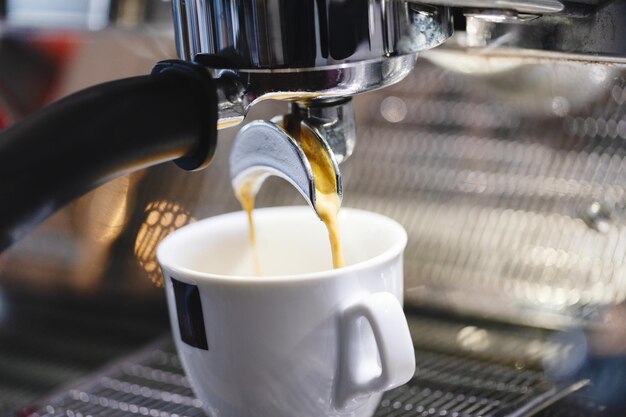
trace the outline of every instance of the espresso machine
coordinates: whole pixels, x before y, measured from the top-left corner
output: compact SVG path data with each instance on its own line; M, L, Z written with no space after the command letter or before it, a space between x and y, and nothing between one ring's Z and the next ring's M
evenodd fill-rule
M198 218L239 209L231 184L252 178L259 189L258 206L312 203L316 199L311 174L297 144L298 126L312 130L334 163L343 205L381 212L403 223L410 236L405 258L405 305L416 347L417 370L412 382L386 395L376 416L454 415L459 416L623 416L626 387L626 299L623 170L626 134L626 1L508 1L476 0L414 2L397 0L290 1L174 0L165 3L173 20L160 43L177 49L160 53L151 75L92 88L19 120L0 135L2 196L0 245L9 248L0 257L0 284L7 288L7 308L28 317L1 331L0 356L0 393L32 384L20 370L27 369L33 380L58 382L52 392L19 396L4 409L26 415L202 415L167 336L131 355L119 345L98 356L107 367L76 372L72 357L89 365L97 362L77 348L83 342L91 350L105 339L97 328L92 342L63 331L43 332L34 321L48 312L20 305L56 298L54 320L73 314L65 308L75 297L86 299L75 309L108 330L124 321L133 349L166 329L153 323L166 320L162 311L145 306L162 303L155 252L157 243L173 230ZM47 349L27 328L45 333L49 349L67 365L20 357L21 352ZM104 66L107 48L92 48L81 73L94 58ZM116 51L135 36L131 30L114 42ZM123 309L118 300L139 299L145 304ZM47 187L20 198L44 179ZM56 210L94 187L89 193L52 215ZM103 322L102 311L114 318Z

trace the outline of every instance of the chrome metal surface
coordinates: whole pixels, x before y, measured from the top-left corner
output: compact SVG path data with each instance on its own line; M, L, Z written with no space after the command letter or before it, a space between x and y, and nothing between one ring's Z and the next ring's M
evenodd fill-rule
M307 101L312 99L344 97L390 85L401 80L413 67L416 53L440 44L452 34L452 20L449 11L443 7L421 5L417 3L382 0L373 0L369 2L326 0L311 2L271 0L245 0L236 4L225 0L174 0L172 4L178 55L183 59L196 61L214 70L218 78L226 78L237 84L238 95L220 95L218 127L227 127L239 123L252 105L266 99Z
M581 398L576 393L585 381L576 381L568 384L552 383L535 362L548 351L541 347L548 346L549 333L520 328L503 329L475 326L443 319L409 315L409 321L414 337L417 368L414 378L406 385L387 393L376 412L375 417L413 417L429 415L475 417L525 417L534 415L567 417L603 415L599 406L587 404L565 411L560 404L550 405L562 397ZM33 417L87 416L115 415L119 417L141 415L162 417L203 416L200 402L194 397L170 338L165 338L140 352L125 359L43 401ZM518 340L514 352L502 352L494 357L481 356L480 349L471 350L471 344L477 340L475 334L481 330L493 346L503 346L501 342L514 339ZM549 344L553 351L559 345ZM474 329L473 335L466 331Z
M496 24L481 17L481 12L467 17L467 31L455 39L461 47L478 47L482 53L516 56L538 56L563 60L575 59L595 62L596 61L626 63L626 1L615 1L577 16L554 14L546 14L537 19L519 24L503 20ZM526 11L530 13L540 14L541 12Z
M297 71L289 70L276 70L269 73L265 71L249 71L215 70L220 88L219 120L217 125L221 128L240 123L253 105L266 100L298 101L305 102L323 99L336 99L388 86L403 80L415 66L416 55L404 55L386 59L339 65L321 68L308 68Z
M221 77L216 79L218 102L218 129L221 129L237 125L243 121L249 109L244 102L245 93L243 85L234 77L226 74Z
M172 4L172 15L174 23L174 28L175 40L178 57L185 60L191 60L191 49L190 51L191 41L189 38L189 29L186 16L186 1L174 1Z
M409 1L383 0L383 23L384 29L383 36L386 56L391 56L415 53L438 46L453 34L452 17L449 9L419 2Z
M331 100L311 101L305 104L299 103L292 103L291 112L292 117L296 115L310 127L316 131L320 137L324 138L331 150L335 160L339 165L352 154L356 143L357 135L355 115L352 100L351 98L342 98L335 100Z
M235 193L243 186L250 187L251 194L256 195L265 180L270 176L275 176L285 179L297 189L311 207L316 210L316 194L315 179L309 162L297 139L289 132L282 117L271 121L255 121L242 128L235 138L231 148L230 159L230 174L232 186ZM342 181L338 166L331 149L322 136L312 129L304 122L296 121L300 125L299 129L306 130L310 138L315 138L320 142L321 148L326 151L335 171L337 190L340 199L342 195Z
M395 55L412 54L439 44L452 34L452 24L449 11L437 6L423 6L409 2L383 0L361 1L325 0L314 2L271 0L243 0L236 3L226 0L172 0L179 55L182 59L195 60L212 68L251 69L296 69L317 68L380 59Z
M453 7L459 7L473 9L494 9L515 11L523 13L538 14L551 14L560 12L564 10L564 6L562 2L557 0L429 0L428 3Z
M467 30L471 32L473 29L472 23L478 21L493 23L522 23L534 20L541 16L535 14L521 13L516 11L491 9L470 9L464 12L466 19L474 19L467 23ZM475 41L476 37L472 35L472 40L468 39L467 42Z
M420 52L440 45L453 34L451 10L457 9L468 16L467 29L457 37L462 45L477 46L472 39L478 24L498 23L493 26L479 28L479 32L489 32L485 52L529 55L534 51L550 54L559 59L568 59L572 56L591 61L597 58L614 62L624 62L626 58L626 4L622 1L607 2L588 0L564 2L557 0L433 0L426 4L414 1L378 0L368 2L326 0L316 3L298 2L278 4L279 0L265 1L247 0L236 8L224 0L203 0L192 2L177 0L173 4L179 56L189 60L194 59L213 68L249 69L304 68L320 67Z

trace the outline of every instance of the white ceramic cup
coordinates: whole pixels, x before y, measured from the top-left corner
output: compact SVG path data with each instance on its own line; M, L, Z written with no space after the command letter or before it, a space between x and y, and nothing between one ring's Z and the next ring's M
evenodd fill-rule
M215 417L367 417L374 413L383 392L407 382L414 374L415 363L413 346L401 304L403 297L403 272L402 255L407 239L406 232L397 222L375 213L343 208L338 219L347 266L333 271L326 229L310 207L278 207L254 210L254 217L262 276L254 276L246 215L239 212L212 217L184 227L168 236L159 246L157 255L163 271L174 339L185 370L195 392L209 415Z

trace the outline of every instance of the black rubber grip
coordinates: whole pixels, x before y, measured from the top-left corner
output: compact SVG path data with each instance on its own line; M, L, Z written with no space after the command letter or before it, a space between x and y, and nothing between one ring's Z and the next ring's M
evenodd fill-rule
M206 70L193 64L177 62L165 62L156 67L153 74L106 83L73 94L16 123L0 133L0 252L9 246L66 203L105 182L126 173L173 159L185 169L197 169L208 163L215 150L217 133L217 95L214 82Z

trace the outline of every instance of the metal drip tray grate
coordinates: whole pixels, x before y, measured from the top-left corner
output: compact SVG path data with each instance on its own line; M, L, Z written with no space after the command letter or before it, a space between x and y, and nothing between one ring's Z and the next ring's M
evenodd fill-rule
M401 409L408 415L441 415L445 414L471 416L492 416L500 410L522 404L545 392L549 389L543 382L539 374L534 372L521 372L509 368L482 363L474 360L456 358L451 356L417 351L416 356L418 367L415 377L411 383L392 392L382 401L377 416L391 416Z
M168 338L159 341L136 355L126 359L98 374L79 383L57 397L52 399L34 415L49 416L84 417L88 416L117 415L121 416L142 415L154 417L199 416L205 415L201 408L201 402L195 398L176 355L172 341Z
M486 361L482 356L492 356L488 349L477 349L481 333L487 330L473 326L462 326L451 322L414 317L410 319L413 334L428 335L424 340L415 340L417 369L414 378L406 385L385 394L375 417L451 416L464 417L521 417L534 415L545 408L583 385L555 386L544 375L532 355L520 356L521 350L509 350ZM170 338L165 338L134 355L77 384L44 402L33 417L61 417L116 416L185 417L204 416L201 402L195 398L184 373ZM516 335L515 331L488 330L492 342L510 342L515 335L535 347L535 353L547 334L533 329ZM559 414L544 414L550 409L542 411L543 416L559 415L565 417L580 415L580 406Z

